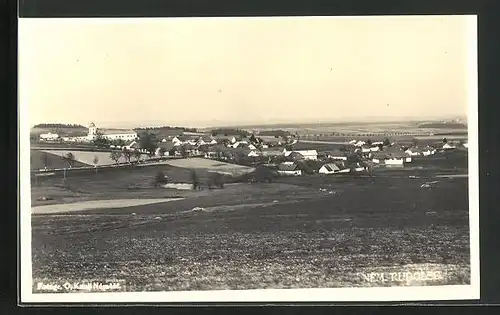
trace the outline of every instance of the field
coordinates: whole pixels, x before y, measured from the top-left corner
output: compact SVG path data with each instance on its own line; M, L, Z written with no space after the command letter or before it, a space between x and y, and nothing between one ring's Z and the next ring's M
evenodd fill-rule
M44 168L46 162L48 168L54 168L59 169L68 167L68 163L64 161L60 155L53 154L49 151L37 150L30 150L30 170L39 170ZM83 163L77 160L74 164L74 167L84 167L91 165L88 163ZM63 155L67 153L66 151L62 151Z
M95 156L99 160L97 164L98 166L111 165L116 163L110 157L110 152L93 152L89 151L69 150L40 150L41 152L45 152L55 156L59 156L60 158L64 156L70 152L74 155L76 161L88 166L92 166L94 165L93 161ZM142 154L140 159L147 159L147 154ZM124 162L125 160L122 156L119 162ZM134 160L136 159L133 157L131 158Z
M95 199L147 199L180 197L184 199L138 205L88 208L65 213L32 215L33 269L34 293L38 282L121 282L121 290L137 291L321 287L410 285L467 284L470 276L469 265L468 189L467 177L439 177L444 174L466 174L466 156L461 155L454 158L450 156L419 162L412 168L397 170L379 170L371 176L312 176L281 178L275 183L261 184L227 184L224 189L193 191L178 191L162 188L152 188L150 181L158 170L165 171L175 182L189 179L189 169L169 164L83 175L68 178L69 186L61 186L56 178L47 179L31 189L35 197L50 192L60 205L62 193L73 202ZM433 280L405 280L394 278L387 282L368 282L364 276L371 272L402 272L407 271L439 271L440 277ZM205 177L209 169L199 168L200 177Z

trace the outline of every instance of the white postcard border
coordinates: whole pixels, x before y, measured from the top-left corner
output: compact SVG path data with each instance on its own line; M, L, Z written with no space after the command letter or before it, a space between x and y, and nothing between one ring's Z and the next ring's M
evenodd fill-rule
M139 303L144 302L161 303L190 302L370 302L440 300L465 300L479 299L479 281L480 277L479 266L479 197L478 120L477 41L477 15L468 15L467 41L468 59L467 76L469 83L468 103L469 167L469 207L471 270L471 284L454 286L390 287L335 288L295 289L228 290L197 291L153 292L83 293L32 293L31 244L31 199L29 166L30 162L28 151L30 146L29 137L29 114L26 104L19 100L18 118L19 126L19 193L20 242L18 249L20 256L20 303L27 303Z

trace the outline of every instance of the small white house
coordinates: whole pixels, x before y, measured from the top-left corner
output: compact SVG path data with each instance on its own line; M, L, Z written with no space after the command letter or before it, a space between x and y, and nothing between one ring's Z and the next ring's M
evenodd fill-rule
M53 141L58 139L59 137L59 135L55 133L47 132L49 133L41 134L40 134L39 138L42 140L49 141Z
M302 171L298 168L298 165L292 162L282 162L278 167L278 174L288 176L300 176L302 175Z
M358 147L360 147L366 144L367 143L363 141L359 141L354 144L354 145Z
M411 148L407 148L409 149L405 150L405 153L411 156L418 156L422 154L422 150L418 149L420 148L413 147Z
M423 156L429 156L435 154L436 150L431 148L427 148L423 150L422 153Z
M323 174L332 174L343 173L347 173L351 170L347 169L340 169L336 164L332 163L326 163L328 164L324 164L319 170L318 173Z
M466 142L462 144L464 145L463 146L466 148L468 148L468 143Z
M352 140L348 142L349 144L354 145L357 143L357 140Z
M297 150L289 151L285 149L283 150L283 154L287 157L294 152L297 153L298 153L304 157L304 159L309 160L317 160L317 158L318 154L316 150Z
M448 149L455 149L456 147L448 143L445 143L442 148L443 149L447 150Z
M248 149L252 150L256 150L257 149L253 144L249 144L248 147Z
M346 161L347 159L347 155L345 153L338 151L332 151L327 153L327 158L335 160L339 160Z
M248 157L256 157L260 156L259 152L255 150L252 150L248 153Z
M380 151L380 150L379 146L373 146L371 147L370 148L370 152L376 152Z
M404 160L401 156L401 158L395 157L388 157L390 158L386 158L384 161L386 165L402 165L404 164Z

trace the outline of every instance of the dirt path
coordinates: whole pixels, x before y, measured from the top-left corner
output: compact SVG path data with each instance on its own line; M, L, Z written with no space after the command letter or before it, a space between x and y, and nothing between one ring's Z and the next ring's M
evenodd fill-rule
M98 209L107 208L122 208L134 206L144 205L167 202L175 200L180 200L181 198L158 198L154 199L126 199L104 200L97 200L77 202L73 203L61 204L47 205L32 207L32 214L47 214L68 212L77 211Z

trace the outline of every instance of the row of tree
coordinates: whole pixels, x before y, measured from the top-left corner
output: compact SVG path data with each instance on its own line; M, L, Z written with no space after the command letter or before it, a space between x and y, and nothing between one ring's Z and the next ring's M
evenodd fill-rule
M199 131L195 128L184 127L172 126L161 126L157 127L140 127L133 129L137 132L146 131L152 131L171 130L177 130L185 132L197 132Z
M35 125L34 128L86 128L85 126L78 124L71 124L53 123L42 123Z
M242 137L247 137L251 134L248 131L240 129L230 128L218 128L210 131L211 135L213 136L222 135L226 136L231 135Z

